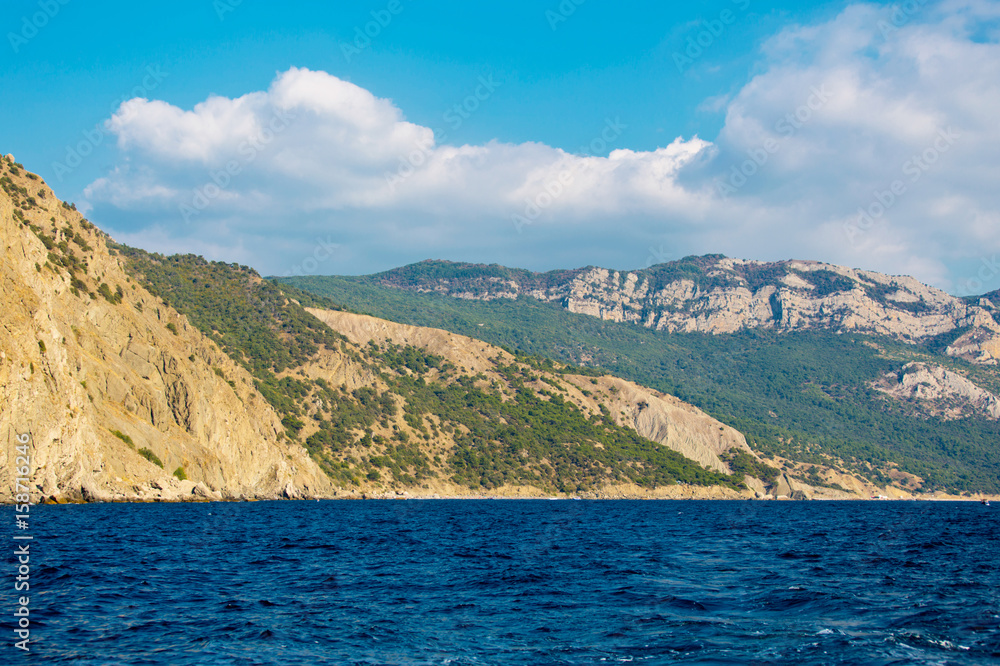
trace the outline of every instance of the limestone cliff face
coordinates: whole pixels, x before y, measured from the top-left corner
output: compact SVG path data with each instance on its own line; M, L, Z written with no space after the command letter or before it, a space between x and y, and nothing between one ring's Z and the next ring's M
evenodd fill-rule
M950 356L961 358L975 364L986 365L997 365L1000 358L1000 334L991 328L985 327L975 327L962 335L946 348L945 353Z
M972 416L979 416L994 420L1000 419L1000 398L981 388L965 377L937 365L918 362L911 362L903 366L899 372L887 374L873 383L873 387L899 401L913 405L918 413L948 420Z
M590 377L569 375L568 380L580 389L596 391L620 425L634 429L645 438L661 443L710 469L730 473L729 467L718 457L733 448L752 454L743 434L709 416L699 409L674 397L613 376L600 377L594 385Z
M476 275L475 267L467 267L462 277L433 278L433 271L424 271L417 280L407 275L409 267L374 277L383 284L484 300L523 296L558 303L567 310L613 321L630 322L659 330L724 334L757 327L782 331L813 329L871 332L906 341L916 341L963 328L971 329L949 352L983 364L996 364L1000 354L1000 328L993 316L996 310L988 299L974 305L909 277L888 275L810 261L761 262L709 256L624 273L596 267L542 274L509 270L504 276L490 275L498 267L480 267L484 275Z
M325 495L333 491L328 479L299 445L282 442L280 420L255 388L250 376L177 313L132 281L106 246L105 236L73 209L60 203L41 180L0 159L5 191L0 192L0 305L0 399L4 405L0 418L0 463L5 475L0 501L12 501L16 437L30 434L32 496L78 499L177 499L187 497L263 497ZM161 460L162 468L139 453ZM186 482L172 474L182 468Z

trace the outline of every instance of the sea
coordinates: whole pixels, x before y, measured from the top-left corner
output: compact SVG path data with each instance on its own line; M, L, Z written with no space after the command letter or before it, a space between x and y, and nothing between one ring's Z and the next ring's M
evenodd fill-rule
M27 530L10 530L4 576L1 663L190 665L307 664L1000 664L1000 507L968 502L558 501L537 500L372 500L170 504L99 504L32 507ZM29 592L15 592L14 533L30 535ZM15 608L21 595L28 595L30 653L17 648ZM14 507L0 508L6 525L15 523Z

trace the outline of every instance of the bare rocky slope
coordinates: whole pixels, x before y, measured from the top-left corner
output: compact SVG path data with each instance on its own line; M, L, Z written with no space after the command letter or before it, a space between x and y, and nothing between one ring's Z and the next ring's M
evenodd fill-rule
M1000 420L1000 398L988 391L981 388L967 378L939 365L913 361L906 364L897 373L888 373L872 384L874 388L913 408L915 413L950 420L974 416L979 416L992 420Z
M13 500L17 437L30 436L30 486L33 498L98 500L267 497L295 497L332 494L334 485L300 445L284 441L279 417L257 391L247 372L187 322L186 318L138 286L106 248L106 237L71 207L60 202L38 177L19 168L7 157L0 168L4 191L0 195L0 234L3 244L0 265L2 328L0 332L0 429L6 441L0 452L0 464L6 476L0 500Z
M760 460L741 433L677 398L610 375L598 376L567 374L545 377L543 372L529 387L540 391L551 390L553 379L559 393L586 413L596 416L602 405L612 413L616 422L685 455L708 468L729 473L732 467L725 459L737 451ZM879 496L911 499L915 494L893 484L875 484L834 466L819 464L804 464L780 458L764 461L775 466L777 475L765 485L759 478L747 477L748 489L742 495L721 487L670 486L651 489L623 483L609 484L578 494L584 497L611 498L712 498L761 497L797 499L852 499ZM493 382L498 379L497 368L515 360L507 351L484 342L438 329L410 326L359 314L310 308L311 313L359 345L380 344L413 345L448 359L463 370ZM436 494L463 495L470 491L449 483L436 482L430 489ZM533 489L503 487L487 495L516 496L539 496ZM914 486L919 486L920 478L903 473L893 473L894 481L906 479ZM446 448L453 446L446 435L442 446Z
M606 406L618 424L634 430L647 439L662 444L711 469L728 474L733 470L719 456L734 450L756 457L741 433L676 398L613 376L594 377L570 374L563 374L551 379L558 385L547 384L541 377L528 385L537 390L556 390L589 415L599 415L601 405ZM316 309L308 309L312 314L359 345L367 345L372 342L415 346L440 356L469 373L497 380L497 365L516 362L514 357L504 350L474 339L440 330L405 325L357 314ZM748 484L761 496L767 491L759 479L749 479Z
M947 353L981 364L996 365L1000 355L1000 327L994 318L998 306L987 295L971 303L919 282L911 277L889 275L811 261L762 262L711 255L689 258L636 271L615 271L596 267L539 273L494 266L428 261L368 277L375 283L423 292L436 292L459 298L487 300L524 297L557 303L566 310L612 321L635 323L655 330L722 334L757 328L781 331L820 329L876 333L906 342L922 340L961 329L965 332L948 347Z

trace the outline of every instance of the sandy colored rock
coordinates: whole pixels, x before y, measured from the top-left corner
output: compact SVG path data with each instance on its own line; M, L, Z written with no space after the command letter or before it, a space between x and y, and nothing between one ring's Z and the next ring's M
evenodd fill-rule
M709 416L697 408L676 398L615 377L608 376L597 378L574 375L552 375L552 379L567 389L567 397L591 415L598 413L600 403L607 405L618 424L634 430L647 439L662 444L711 469L730 474L728 467L718 456L734 447L755 456L741 433ZM443 357L469 374L496 375L495 366L497 362L508 364L514 362L514 357L502 349L484 342L438 329L410 326L352 313L306 308L309 312L359 345L366 345L370 341L416 346ZM552 389L551 385L540 384L538 388Z
M981 388L965 377L938 365L919 362L906 363L897 373L888 373L872 384L874 388L900 401L916 403L922 413L948 420L972 416L983 416L992 420L1000 420L1000 398Z
M93 296L78 289L75 295L68 270L54 266L44 243L15 216L12 198L0 191L0 310L4 313L0 333L0 431L5 439L0 455L5 481L0 501L13 500L16 437L30 435L31 469L29 484L33 497L97 500L174 499L250 496L254 497L328 495L332 484L301 447L278 439L282 430L278 416L253 386L252 377L176 312L136 284L125 274L119 258L108 253L105 235L60 202L40 180L32 180L23 172L11 180L35 194L36 206L20 214L56 243L63 242L87 263L86 273L76 274ZM122 288L121 303L113 303L97 293L100 283ZM147 449L162 461L163 469L143 457L138 450ZM179 481L171 472L182 467L189 481ZM75 234L93 249L87 253L72 238ZM111 432L119 431L131 444Z
M908 342L922 340L961 328L984 330L974 339L956 341L955 352L977 363L995 364L1000 356L1000 327L995 320L993 302L970 303L906 276L893 276L812 261L789 261L772 263L719 257L710 259L700 282L683 275L655 285L650 271L615 271L591 266L546 279L544 286L536 279L517 280L492 277L442 279L407 288L481 300L525 296L557 304L569 311L617 322L629 322L662 331L725 334L756 328L784 331L816 329L869 332ZM826 293L809 281L810 274L833 275L843 279L849 287ZM753 285L742 276L749 271L771 276Z

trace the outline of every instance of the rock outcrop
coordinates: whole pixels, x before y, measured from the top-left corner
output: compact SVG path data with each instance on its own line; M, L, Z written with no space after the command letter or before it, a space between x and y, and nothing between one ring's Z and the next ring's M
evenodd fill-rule
M0 501L12 501L17 438L29 437L31 497L73 500L131 500L325 496L334 492L329 480L300 445L283 441L280 419L257 391L249 374L176 312L133 281L107 247L105 235L83 219L73 207L61 203L41 180L3 159L1 167L4 191L0 193L0 309L3 313L0 331L0 430L6 441L0 452L0 465L6 474Z
M872 387L899 401L913 405L919 413L948 420L972 416L978 416L1000 421L1000 399L992 393L981 388L965 377L938 365L919 362L906 363L898 372L887 374L874 383Z
M976 327L963 334L944 350L947 355L963 359L972 363L983 365L997 365L1000 354L1000 334L989 328Z
M618 322L630 322L658 330L722 334L757 328L785 331L816 329L869 332L909 342L922 340L961 329L970 329L949 353L962 355L977 363L995 364L1000 356L1000 325L994 320L992 302L968 302L906 276L895 276L810 261L788 261L772 263L711 256L692 258L635 271L614 271L596 267L540 274L493 266L428 262L369 277L380 284L471 299L488 300L524 296L559 304L566 310Z

